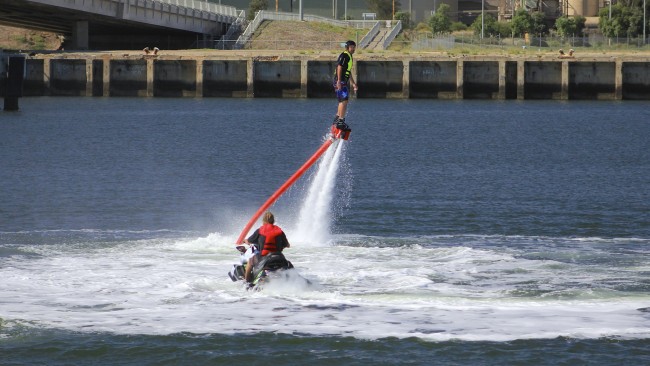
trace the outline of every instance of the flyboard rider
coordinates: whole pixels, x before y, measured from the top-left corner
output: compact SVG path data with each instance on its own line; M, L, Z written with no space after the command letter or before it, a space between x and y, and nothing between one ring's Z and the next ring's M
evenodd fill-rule
M254 280L251 269L265 257L274 253L281 253L284 248L291 247L284 232L279 226L274 225L275 220L273 214L269 211L264 213L262 220L262 226L256 230L250 237L244 240L244 242L251 245L252 251L249 251L250 255L245 273L245 280L250 283ZM237 249L245 251L244 246L239 246Z
M340 54L336 63L336 69L334 77L334 88L336 92L338 103L337 115L335 116L333 124L339 129L344 130L349 130L349 128L345 121L345 119L349 97L348 83L352 87L355 92L359 89L355 82L351 72L353 64L353 55L356 49L356 43L349 39L345 44L345 51Z

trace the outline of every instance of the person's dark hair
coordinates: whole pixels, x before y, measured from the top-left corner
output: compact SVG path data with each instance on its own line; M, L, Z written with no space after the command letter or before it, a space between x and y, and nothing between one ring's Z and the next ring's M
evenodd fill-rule
M345 42L345 47L346 49L350 47L351 46L355 46L356 48L356 43L354 41L350 40L349 40Z

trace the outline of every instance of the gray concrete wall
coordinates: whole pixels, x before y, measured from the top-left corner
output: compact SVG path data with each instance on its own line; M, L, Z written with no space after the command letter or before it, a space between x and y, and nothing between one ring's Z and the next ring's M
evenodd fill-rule
M52 59L50 62L50 95L57 96L86 96L87 75L86 70L86 60L82 59Z
M357 76L355 80L359 83L359 90L357 94L358 98L401 98L404 91L403 85L404 67L402 61L356 61L357 70L356 72Z
M301 97L301 65L300 61L255 61L253 67L253 97Z
M241 97L290 97L335 98L332 86L334 60L314 60L294 58L285 60L231 59L210 59L198 58L160 59L151 55L134 59L113 58L109 55L92 58L72 58L68 54L66 58L27 58L24 96L60 95L77 96ZM627 99L650 100L650 61L555 59L551 60L465 59L429 59L416 58L411 60L357 60L352 71L359 86L358 98L490 99Z
M524 91L525 95L525 99L561 99L562 85L562 62L552 62L532 61L530 62L525 62L525 86Z
M44 77L44 65L47 60L39 59L26 59L26 75L23 86L23 92L24 96L41 96L48 95L50 91L46 91Z
M334 98L336 94L335 93L333 84L336 65L336 61L309 61L307 68L307 97L312 98Z
M650 100L650 63L644 62L628 62L622 64L622 98L629 100Z
M192 97L196 96L196 86L197 82L196 73L197 64L196 60L155 60L153 63L153 96L160 97L180 97L187 96Z
M411 61L409 69L409 83L410 87L409 92L410 98L443 99L455 99L457 96L457 61Z
M586 99L590 100L597 99L614 99L616 89L615 80L615 62L571 62L569 65L569 99Z
M496 61L466 61L463 65L463 89L462 91L464 99L498 99L499 89L499 63Z
M110 66L109 80L110 84L109 91L109 96L148 96L147 91L147 61L143 59L139 60L111 60L109 64Z
M203 81L202 83L203 89L202 93L203 97L247 97L247 76L248 64L246 60L205 60L203 63Z

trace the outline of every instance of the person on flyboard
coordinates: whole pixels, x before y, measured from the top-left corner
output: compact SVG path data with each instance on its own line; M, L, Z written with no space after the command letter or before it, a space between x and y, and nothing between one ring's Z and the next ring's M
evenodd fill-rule
M255 254L249 258L245 273L245 280L250 283L253 279L251 277L252 268L261 260L261 258L275 252L282 252L284 248L290 247L290 244L283 230L278 226L274 225L274 215L269 211L264 213L262 220L262 226L256 230L254 232L245 242L246 243L256 247L258 249L253 251Z
M358 90L357 84L355 82L351 72L353 64L353 55L356 49L356 43L349 39L345 44L345 51L340 54L337 60L336 67L334 85L338 101L338 110L333 123L338 129L345 130L349 130L349 128L345 121L347 106L349 98L349 93L348 84L352 87L355 92Z

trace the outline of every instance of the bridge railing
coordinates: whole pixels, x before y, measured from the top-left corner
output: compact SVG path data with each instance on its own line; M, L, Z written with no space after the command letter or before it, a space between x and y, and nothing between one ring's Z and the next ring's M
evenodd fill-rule
M383 49L387 49L388 47L391 43L396 37L402 29L402 23L400 19L388 35L384 41L382 45Z
M256 29L265 20L301 21L299 14L282 12L274 12L261 10L256 13L254 20L250 22L235 44L235 48L242 48L247 43L248 43ZM301 20L308 21L316 21L323 22L342 27L351 27L361 29L370 28L378 22L374 20L369 21L359 20L342 21L313 15L303 15Z
M378 34L380 26L380 22L378 21L372 21L375 23L374 25L371 29L362 39L359 43L358 47L360 48L358 49L363 49L367 47L375 36Z
M221 14L234 17L237 17L237 8L230 6L217 4L205 1L197 0L152 0L153 2L157 2L184 8L193 9L201 11L205 11L213 13ZM114 0L117 2L123 2L124 0ZM132 0L125 0L127 1L134 1Z

